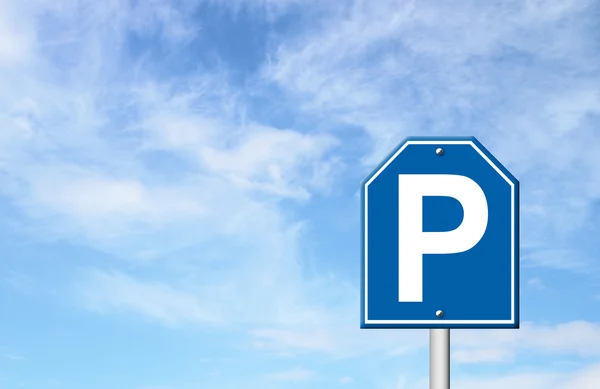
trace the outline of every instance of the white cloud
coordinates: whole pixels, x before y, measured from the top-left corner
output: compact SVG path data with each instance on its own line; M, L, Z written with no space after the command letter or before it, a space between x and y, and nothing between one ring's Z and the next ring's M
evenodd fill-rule
M237 140L238 145L231 150L223 150L205 149L202 153L202 157L210 168L215 171L226 175L236 184L251 189L262 189L282 197L294 197L302 199L307 199L310 193L297 182L309 184L314 182L314 177L319 174L319 170L328 168L330 161L324 161L320 158L337 142L333 137L325 135L312 136L289 130L277 130L261 127L254 129L248 128L246 133ZM308 178L303 180L301 174L309 166L312 170Z
M237 213L226 218L224 224L214 226L220 231L212 232L211 241L203 242L197 249L191 260L183 262L175 260L163 263L165 270L159 284L144 280L142 275L133 276L96 270L81 275L82 282L75 285L82 295L82 304L91 309L111 310L122 308L157 319L165 324L208 323L223 321L230 324L249 325L266 322L284 326L305 321L311 321L316 314L306 299L305 290L311 285L303 283L297 257L297 241L301 226L286 225L275 210L256 205L236 209Z
M147 85L135 93L144 106L143 122L135 128L150 136L144 142L144 149L161 149L193 156L201 168L225 177L235 186L274 194L280 197L307 198L310 190L324 190L327 185L318 183L321 171L328 169L336 160L326 155L340 143L331 135L302 133L289 129L278 129L264 126L248 121L243 114L244 106L233 93L213 79L200 78L194 81L187 91L172 95L170 91L155 85Z
M204 205L199 204L197 200L182 197L183 191L171 188L150 188L135 180L119 179L112 179L102 174L68 166L62 166L49 170L42 169L35 173L36 179L31 184L32 201L39 207L45 207L74 220L86 221L92 223L97 221L101 222L115 218L123 220L133 219L159 222L165 220L181 217L197 217L205 213Z
M552 325L524 322L519 330L453 330L451 335L452 351L451 357L455 363L466 364L495 363L508 364L514 361L516 355L535 355L539 357L551 355L562 355L572 357L600 357L600 344L596 344L600 334L600 324L591 322L575 321ZM358 329L357 317L353 320L353 315L338 311L329 316L323 314L319 323L311 324L310 328L277 328L254 330L251 334L260 341L263 349L308 351L328 354L341 357L364 355L374 352L383 353L391 358L405 355L420 350L426 349L428 340L427 330L383 330L371 331Z
M283 198L303 199L330 186L321 174L337 162L329 154L339 143L332 135L301 133L293 129L280 129L256 124L244 116L244 104L228 86L226 72L163 79L145 68L143 61L130 61L121 45L123 36L131 27L123 18L135 18L133 26L149 33L156 25L155 16L117 11L121 5L116 1L90 17L91 26L79 26L73 15L78 5L68 3L60 4L65 31L83 30L76 40L61 38L72 49L69 68L61 65L64 47L53 46L29 59L32 67L0 81L0 119L7 123L0 137L2 185L0 191L27 216L17 225L38 238L74 240L132 259L164 259L171 264L155 264L168 270L155 283L142 275L93 269L81 272L76 287L82 306L99 312L132 311L169 325L228 322L290 324L319 317L305 294L311 282L305 282L299 262L298 244L304 224L285 216L277 203ZM198 254L184 262L166 255L180 248L193 246ZM70 77L65 80L55 74L59 70ZM59 32L50 32L43 39L50 39ZM114 16L112 28L104 22ZM117 77L113 70L126 69Z
M151 282L146 284L120 273L112 272L112 273L95 270L89 270L81 274L77 284L81 301L88 308L102 312L115 310L120 311L131 311L159 321L167 325L175 325L187 322L215 324L223 322L223 316L220 307L209 299L201 300L192 294L176 290L171 287L160 282Z
M118 0L103 4L64 1L45 4L45 9L62 22L61 30L30 34L43 26L35 12L0 3L0 20L8 14L0 45L0 65L6 76L0 80L0 191L29 217L23 228L40 236L70 238L127 256L166 258L170 265L157 263L155 269L169 269L155 279L139 269L130 273L97 268L81 271L75 287L84 308L100 312L130 311L168 325L227 324L247 329L252 343L262 351L328 353L341 358L374 352L394 357L427 347L426 331L360 331L356 289L335 278L308 277L302 270L300 243L305 224L285 216L277 202L282 199L305 199L330 187L332 169L343 165L338 154L344 135L268 127L247 117L243 95L229 86L226 70L199 76L162 77L152 72L144 58L130 59L123 45L128 32L149 36L159 31L175 53L203 30L186 18L189 13L159 2L139 2L135 9ZM290 93L301 108L322 121L360 126L375 142L365 161L370 165L406 134L420 132L447 134L461 128L477 134L523 181L527 245L538 250L524 259L524 263L570 269L583 267L586 257L547 231L567 236L585 223L591 202L600 197L597 153L581 153L584 148L597 149L600 141L588 124L589 117L599 113L599 100L589 76L560 76L551 66L589 70L597 63L581 38L586 31L576 21L585 3L509 3L504 7L457 3L444 6L433 2L385 2L356 1L351 8L333 12L332 19L297 42L282 45L263 75ZM597 323L573 322L556 325L524 324L520 331L452 332L455 363L510 362L517 352L598 357L600 333ZM579 385L597 378L589 371L573 377L534 374L492 379L490 385ZM274 380L301 380L313 377L313 372L298 368L269 376ZM191 244L197 251L191 260L178 262L164 253ZM544 65L532 71L520 61L537 61ZM557 22L570 28L545 33ZM79 7L87 7L85 22L78 20ZM484 381L463 381L476 387ZM262 1L261 6L277 6L271 1Z
M231 10L236 14L243 10L244 11L250 10L259 11L259 14L265 16L267 20L273 22L278 18L286 14L289 9L295 6L300 5L305 7L308 5L312 6L319 5L319 3L313 0L210 0Z
M463 363L467 364L474 363L490 363L503 362L505 363L514 360L514 354L512 350L504 348L488 348L484 345L478 348L470 349L459 349L452 353L452 360L458 363Z
M186 15L194 4L186 2L180 4L183 8L152 2L133 4L112 1L98 8L95 2L42 2L36 10L14 6L15 26L26 25L28 30L49 29L31 38L27 66L12 66L0 83L0 153L1 194L17 205L28 219L19 223L22 230L45 238L78 239L126 257L153 258L177 248L240 231L239 215L250 214L263 207L264 195L270 195L269 202L283 198L307 199L315 192L329 190L330 180L322 175L338 162L329 153L339 142L330 135L301 133L292 129L280 129L261 125L246 119L244 103L229 86L226 71L168 78L158 76L142 59L130 58L124 42L126 34L162 34L172 50L182 50L197 30L197 23ZM77 17L80 7L86 7L89 17L84 25ZM60 18L61 30L55 30L45 17ZM171 167L164 167L160 158L174 161ZM276 206L266 205L273 212L279 212ZM15 43L20 38L12 32Z
M342 385L346 385L352 383L354 381L352 377L346 376L340 378L339 383Z
M595 257L580 249L576 248L565 248L557 247L549 248L545 243L544 247L536 246L528 253L521 256L521 263L523 267L547 267L562 270L569 270L575 272L584 273L590 271L590 264L595 263Z
M63 382L59 380L53 378L49 378L48 380L47 378L47 382L50 386L57 387L63 386Z
M316 330L309 330L273 329L261 329L252 331L253 336L267 343L271 347L287 349L298 349L314 351L318 351L335 352L339 345L332 333L320 329ZM265 343L260 343L264 348Z
M188 165L191 173L181 172L182 178L174 182L148 182L143 177L151 172L128 158L123 161L126 167L121 172L108 167L92 169L61 162L41 165L29 160L5 166L14 184L4 187L5 193L17 198L16 202L34 218L43 217L47 220L62 220L61 227L74 226L68 231L93 241L110 245L108 241L116 239L127 240L134 232L138 234L159 229L165 225L187 227L186 223L194 220L212 223L211 230L219 230L218 226L254 202L250 196L253 191L271 193L281 197L306 198L312 189L319 190L324 188L314 183L320 169L327 168L329 162L322 160L323 152L332 145L332 138L305 136L290 130L265 129L253 134L248 134L244 145L232 150L205 147L196 151L206 162L204 166ZM191 127L200 132L202 127ZM187 148L191 142L184 140Z
M509 363L513 361L517 353L532 353L538 355L563 355L587 357L600 357L600 324L582 321L574 321L554 325L544 324L522 323L521 328L517 330L456 330L452 332L452 344L454 349L452 357L457 363Z
M266 378L273 381L304 381L313 378L315 372L299 367L297 367L291 370L274 373L268 374Z
M341 292L331 280L302 278L294 252L288 250L296 239L293 235L270 236L273 243L265 245L264 251L256 253L248 252L241 258L237 253L230 257L226 250L214 259L205 254L195 261L193 268L185 267L185 277L169 272L176 276L173 283L153 281L147 277L132 277L123 273L102 271L91 269L79 274L79 281L74 285L82 305L90 310L108 313L123 311L133 312L170 326L226 324L226 328L243 326L247 330L248 344L259 352L296 355L308 352L345 358L380 351L394 357L421 349L427 345L427 331L410 330L400 331L389 330L373 331L360 330L358 313L351 301L336 306L331 303L338 300ZM250 241L256 240L256 235L250 235L245 237ZM235 251L244 250L243 244Z
M407 388L407 381L406 377L402 376L399 376L401 377L398 377L396 382L394 386L392 387L395 389L403 389Z
M510 373L501 376L483 377L463 377L453 380L453 387L464 389L474 389L478 388L501 389L509 388L518 389L568 389L572 388L585 389L590 389L597 388L600 381L600 365L596 364L592 364L574 373L542 372Z
M578 388L589 389L596 388L600 382L600 365L596 363L590 363L575 370L565 371L556 371L541 369L534 369L523 367L515 368L507 371L497 372L467 374L455 371L451 372L451 387L459 389L476 389L480 388L501 389L509 388L520 389L565 389ZM390 384L389 388L402 388L427 389L429 385L427 378L408 381L401 377L396 385Z
M527 284L539 290L543 290L547 288L540 277L535 277L530 279L527 282Z
M4 0L0 2L0 69L4 64L12 65L21 63L27 60L30 55L34 45L35 40L34 36L35 32L27 28L27 25L16 22L21 19L20 16L28 20L28 15L19 15L19 11L10 1Z
M36 288L36 284L35 280L31 277L17 272L10 271L3 281L9 286L15 290L25 294L31 294Z
M11 361L22 361L26 359L25 357L18 355L12 354L8 354L4 356Z
M405 2L387 0L346 2L339 12L326 15L308 32L291 42L283 42L263 71L263 76L287 92L298 106L330 123L330 127L346 123L362 128L373 140L372 149L364 158L369 167L376 163L406 135L475 135L521 180L522 242L539 250L571 249L573 239L582 239L579 233L583 228L593 228L593 204L600 198L599 155L583 151L598 149L600 141L592 121L600 114L599 92L591 86L597 84L598 54L593 42L593 1L572 1L528 2L477 3L453 2L442 5L433 1ZM545 266L574 269L569 264L594 263L585 253L576 253L576 257L535 261Z

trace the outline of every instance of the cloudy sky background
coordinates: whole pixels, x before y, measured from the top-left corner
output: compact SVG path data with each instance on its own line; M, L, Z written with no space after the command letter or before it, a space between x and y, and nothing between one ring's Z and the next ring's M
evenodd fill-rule
M0 388L174 389L227 388L427 388L428 338L427 330L359 331L360 209L358 195L360 181L404 137L414 135L474 135L521 181L522 265L521 330L452 331L453 388L592 389L600 384L600 255L597 250L600 210L600 5L593 1L396 1L236 0L176 1L0 0Z

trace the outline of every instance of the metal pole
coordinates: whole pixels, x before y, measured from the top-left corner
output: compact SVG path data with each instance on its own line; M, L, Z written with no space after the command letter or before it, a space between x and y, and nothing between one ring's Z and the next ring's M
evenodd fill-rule
M450 389L450 329L430 329L430 370L429 375L430 389Z

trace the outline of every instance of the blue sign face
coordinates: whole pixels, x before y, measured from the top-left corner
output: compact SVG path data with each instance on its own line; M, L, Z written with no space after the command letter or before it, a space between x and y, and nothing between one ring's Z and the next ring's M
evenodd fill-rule
M519 328L519 238L518 227L519 183L474 137L464 138L409 138L397 149L364 181L362 189L363 221L362 298L361 328Z

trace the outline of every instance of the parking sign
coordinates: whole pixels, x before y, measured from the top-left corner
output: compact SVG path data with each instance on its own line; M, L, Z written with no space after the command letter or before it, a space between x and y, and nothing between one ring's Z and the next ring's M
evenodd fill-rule
M361 328L519 328L519 183L474 137L460 138L407 138L362 184L363 235Z

